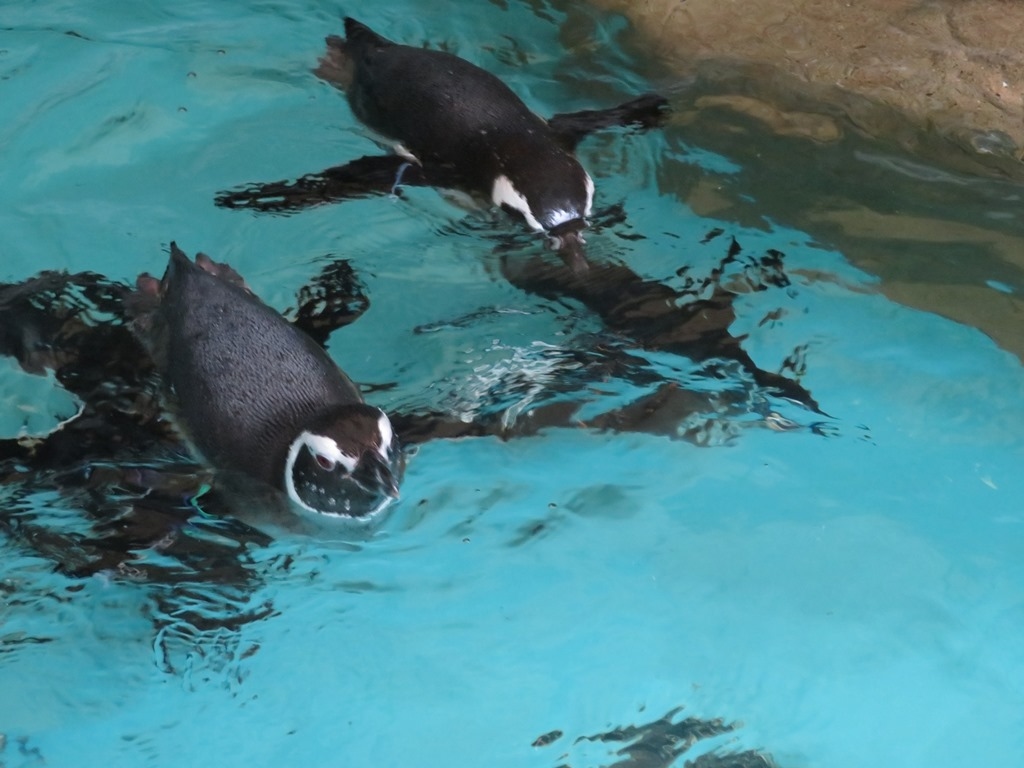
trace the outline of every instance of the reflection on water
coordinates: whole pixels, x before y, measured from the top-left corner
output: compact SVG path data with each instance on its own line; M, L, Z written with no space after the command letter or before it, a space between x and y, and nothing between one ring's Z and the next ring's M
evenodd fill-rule
M680 707L655 720L637 725L620 726L602 733L578 736L558 758L555 764L560 768L589 768L593 766L605 766L609 768L669 768L685 756L685 765L694 768L774 768L776 764L769 755L755 750L734 750L721 744L728 744L728 736L739 726L719 720L704 720L693 717L678 718ZM539 736L532 744L537 747L559 746L564 732L557 730ZM700 753L691 759L690 753L693 747L704 740L710 740L710 744L701 743Z
M266 503L193 463L180 464L189 451L161 406L152 363L127 328L124 301L128 287L92 273L47 273L22 283L0 286L0 315L6 326L4 351L29 372L49 373L82 404L79 414L43 437L10 437L0 442L9 513L2 521L12 537L48 554L67 575L115 574L130 580L168 582L189 574L228 584L244 583L250 574L244 566L233 576L223 571L250 544L267 544L269 537L235 520L291 519L290 511L259 513L248 508ZM791 401L817 416L824 416L812 395L793 378L759 368L730 329L736 318L732 304L737 295L790 286L779 250L748 258L734 238L724 258L701 280L681 270L682 288L644 279L621 263L594 263L581 275L552 257L504 255L503 271L510 284L553 300L576 299L603 321L602 334L589 334L586 349L533 342L528 349L492 343L492 363L472 359L473 379L448 378L459 390L443 395L434 387L390 412L406 447L437 438L528 435L557 426L678 436L703 445L720 445L737 436L742 425L794 430L802 426L772 411L770 397ZM324 344L335 329L357 320L371 306L362 283L346 261L334 261L298 293L293 322ZM415 328L416 333L479 333L476 328L530 319L530 312L477 312ZM679 356L690 370L652 365L649 353ZM798 349L782 364L783 372L799 376L806 371ZM70 514L53 516L54 495ZM714 229L701 241L706 245L722 233ZM283 531L303 527L297 523L277 525ZM821 433L816 418L809 421L813 432Z
M676 160L661 164L658 183L667 193L678 194L698 212L759 228L779 222L808 233L824 247L840 250L854 264L881 279L877 289L895 301L977 327L1006 348L1024 359L1024 339L1017 319L1024 310L1020 297L1024 284L1024 220L1019 209L1024 190L1021 182L976 175L943 167L939 158L923 159L905 153L892 144L848 131L836 141L817 142L781 131L779 127L726 110L699 108L700 94L684 93L683 100L698 107L691 111L680 109L681 132L668 134L670 146L681 140ZM691 144L701 152L713 151L735 164L721 174L689 162L687 149ZM1009 287L1013 292L993 290L990 280Z
M242 495L186 457L188 450L158 407L152 364L127 331L123 301L129 288L96 273L48 273L0 288L0 311L6 330L4 350L27 371L50 375L82 403L80 413L46 436L2 440L5 507L0 526L11 549L44 559L62 577L138 586L151 627L154 666L163 674L180 680L184 691L213 687L240 693L245 681L245 660L259 652L260 642L244 639L252 627L282 614L271 594L297 575L290 549L311 538L327 543L334 537L285 511L263 507L259 495ZM737 439L743 428L800 429L770 409L774 401L792 401L814 425L822 414L812 395L792 378L760 368L730 331L735 297L790 286L781 251L749 258L735 239L726 243L715 228L701 242L724 245L725 256L701 279L682 269L675 275L679 288L644 278L619 262L596 262L581 276L553 258L504 249L501 271L510 284L553 301L577 301L597 316L604 329L584 334L589 343L577 348L570 337L561 348L533 342L532 350L492 343L493 362L474 361L475 379L459 381L450 401L423 390L392 418L406 444L458 436L526 437L556 427L664 435L711 447ZM336 328L358 319L371 308L364 284L346 261L331 261L297 294L292 320L325 343ZM588 739L629 741L627 765L640 765L652 742L669 738L676 755L720 726L690 719L676 726L660 721L650 728ZM417 335L456 332L482 338L481 330L533 321L531 311L478 311L414 328ZM613 485L585 501L585 492L565 505L570 514L582 507L623 506ZM48 583L19 583L13 603L49 596L68 587ZM16 658L26 645L49 641L16 630L4 640L5 650ZM535 522L516 544L529 545L546 524ZM792 361L782 367L788 375L804 371ZM747 765L731 757L715 765ZM274 554L280 536L286 553ZM353 591L378 588L370 581Z

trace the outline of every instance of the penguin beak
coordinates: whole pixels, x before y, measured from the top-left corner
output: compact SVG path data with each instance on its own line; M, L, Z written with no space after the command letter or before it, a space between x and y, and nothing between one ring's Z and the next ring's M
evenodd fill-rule
M392 499L398 499L400 495L398 481L390 466L385 461L376 450L368 450L363 454L353 475L357 482L369 491L378 492Z
M582 235L582 230L585 224L582 220L575 220L569 223L574 226L569 227L561 226L549 232L550 242L552 247L567 266L577 275L583 274L589 270L589 264L584 247L585 241Z

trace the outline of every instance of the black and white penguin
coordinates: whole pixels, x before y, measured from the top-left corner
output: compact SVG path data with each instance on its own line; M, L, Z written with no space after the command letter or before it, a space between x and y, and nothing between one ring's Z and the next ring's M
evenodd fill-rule
M375 131L398 144L397 151L423 167L443 167L454 172L465 189L522 218L534 230L546 233L568 263L578 265L583 256L581 232L592 209L595 184L571 151L571 143L557 133L496 76L450 53L395 44L352 18L344 18L345 37L327 36L327 51L314 74L345 91L355 117Z
M143 273L130 302L133 329L148 350L170 390L172 412L186 437L215 469L249 476L285 492L292 502L307 511L344 518L364 518L378 512L397 496L404 458L387 414L365 403L358 388L317 343L252 294L236 271L199 253L194 263L172 242L169 264L161 281Z

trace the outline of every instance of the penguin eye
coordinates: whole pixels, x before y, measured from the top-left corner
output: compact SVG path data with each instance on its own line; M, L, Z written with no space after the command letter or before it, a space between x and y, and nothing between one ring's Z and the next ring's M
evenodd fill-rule
M314 453L315 460L321 469L328 472L333 471L337 463L325 455L318 453Z

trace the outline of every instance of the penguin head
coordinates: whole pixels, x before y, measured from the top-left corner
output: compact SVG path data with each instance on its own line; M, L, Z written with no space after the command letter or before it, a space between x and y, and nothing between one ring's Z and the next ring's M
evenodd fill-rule
M574 156L561 150L544 153L544 157L531 156L528 164L509 164L494 178L491 194L493 203L509 212L522 217L531 229L549 234L557 247L562 237L569 233L579 233L586 225L586 220L591 212L594 194L594 185L591 178Z
M379 512L400 495L398 486L404 466L404 457L387 415L379 409L363 403L353 403L335 407L316 419L293 440L288 451L284 473L284 485L290 500L308 511L333 517L364 518Z

